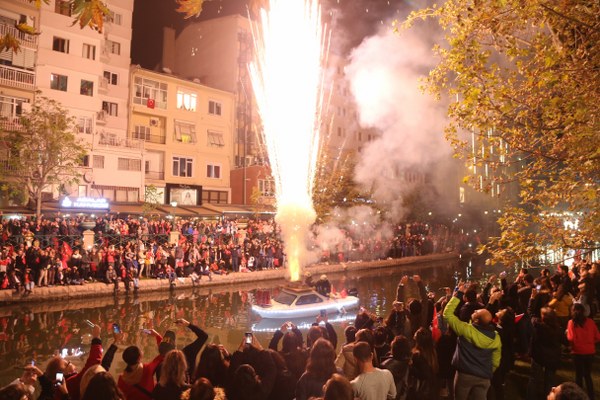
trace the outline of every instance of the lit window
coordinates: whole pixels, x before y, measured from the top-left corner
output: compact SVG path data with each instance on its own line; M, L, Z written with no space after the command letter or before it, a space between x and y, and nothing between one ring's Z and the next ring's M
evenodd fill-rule
M86 58L87 59L95 60L95 58L96 46L84 43L82 49L82 57Z
M177 108L189 111L196 111L197 103L197 94L192 92L188 92L180 89L177 93Z
M154 107L165 109L167 108L167 91L168 87L167 84L152 80L140 77L136 77L134 83L134 96L133 100L134 104L139 104L147 106L149 108L156 108Z

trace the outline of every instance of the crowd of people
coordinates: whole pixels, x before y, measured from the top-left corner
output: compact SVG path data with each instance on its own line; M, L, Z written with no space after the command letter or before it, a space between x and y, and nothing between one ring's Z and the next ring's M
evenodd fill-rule
M118 323L110 327L114 341L102 357L101 326L95 321L88 321L92 331L91 347L85 365L78 371L63 357L56 355L44 367L29 364L23 367L23 376L0 391L1 399L27 399L36 394L41 399L121 399L125 400L150 399L272 399L284 400L333 399L337 400L430 399L504 399L507 377L517 359L531 365L526 399L594 400L592 364L600 334L593 318L599 311L600 277L599 264L579 260L570 268L560 265L555 272L545 268L534 275L523 268L510 282L505 273L490 277L485 284L461 281L438 298L428 288L419 275L403 276L398 285L392 309L384 318L378 318L368 310L360 309L353 323L344 328L343 344L326 316L319 315L308 331L303 332L290 322L285 322L276 330L265 347L249 332L236 349L228 349L218 343L211 343L205 331L182 317L175 324L190 331L193 339L180 350L176 348L175 331L168 330L161 336L154 328L130 333L132 337L143 335L155 342L149 357L142 356L146 349L130 342L126 347ZM575 382L556 382L556 370L569 359L575 365ZM125 367L121 370L111 372L111 364L119 348Z
M249 220L226 219L211 222L200 220L173 219L151 220L137 217L119 218L98 217L92 223L95 241L93 246L84 246L83 231L91 226L83 217L32 220L8 219L0 223L0 289L10 289L29 295L36 286L77 285L98 281L113 285L116 292L122 286L125 291L137 290L140 278L168 279L174 287L179 279L190 278L195 285L205 276L211 279L213 274L228 274L232 272L250 272L283 267L286 263L285 250L277 224L272 220L253 219ZM360 234L365 230L340 230L342 236L334 242L326 245L316 237L311 246L319 255L320 261L333 263L424 255L448 250L449 233L445 226L415 223L397 226L388 237ZM170 232L178 232L178 241L169 240Z

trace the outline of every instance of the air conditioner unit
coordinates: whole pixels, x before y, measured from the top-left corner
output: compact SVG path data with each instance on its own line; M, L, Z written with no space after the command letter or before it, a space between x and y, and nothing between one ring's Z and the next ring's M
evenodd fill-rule
M160 119L158 118L150 118L149 121L149 125L152 127L159 127L160 125Z

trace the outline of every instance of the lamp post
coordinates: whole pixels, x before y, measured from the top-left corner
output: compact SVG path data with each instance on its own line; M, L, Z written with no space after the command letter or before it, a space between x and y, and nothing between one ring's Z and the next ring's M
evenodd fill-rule
M173 215L173 219L175 219L176 215L176 208L178 204L177 201L171 201L170 205L171 205L173 209L172 213Z

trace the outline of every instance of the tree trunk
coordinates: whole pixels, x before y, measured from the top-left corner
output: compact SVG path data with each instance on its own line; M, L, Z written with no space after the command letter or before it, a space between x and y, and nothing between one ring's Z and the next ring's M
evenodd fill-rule
M39 189L36 193L36 200L35 198L36 204L36 221L40 221L41 217L42 196L42 191L40 190Z

